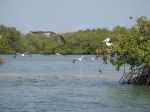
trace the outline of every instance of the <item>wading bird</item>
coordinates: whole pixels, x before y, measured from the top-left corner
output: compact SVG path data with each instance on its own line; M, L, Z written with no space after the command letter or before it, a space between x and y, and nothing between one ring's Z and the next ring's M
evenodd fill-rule
M52 35L58 35L57 38L57 42L60 46L64 46L66 42L64 38L64 37L63 33L59 33L51 31L31 31L31 33L38 34L43 34L47 36Z
M101 42L105 42L108 47L111 47L113 45L110 41L110 38L108 38L104 40Z
M33 56L28 52L24 52L26 53L15 53L14 58L14 59L19 55L23 56L24 58L25 55L29 55L31 57Z

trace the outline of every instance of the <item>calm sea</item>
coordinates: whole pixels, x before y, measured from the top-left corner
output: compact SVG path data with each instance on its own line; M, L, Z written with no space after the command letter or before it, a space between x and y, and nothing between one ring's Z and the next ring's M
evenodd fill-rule
M32 57L26 56L25 57L19 56L14 60L13 55L1 55L0 58L5 60L5 64L0 65L0 112L150 112L150 88L148 87L139 86L119 85L118 81L123 73L123 68L118 73L115 69L111 64L104 64L101 58L94 61L86 60L72 64L72 60L75 58L81 57L81 55L69 55L65 56L47 55L32 55ZM94 55L85 55L85 57L90 58L95 57ZM99 71L100 69L102 72L101 74Z

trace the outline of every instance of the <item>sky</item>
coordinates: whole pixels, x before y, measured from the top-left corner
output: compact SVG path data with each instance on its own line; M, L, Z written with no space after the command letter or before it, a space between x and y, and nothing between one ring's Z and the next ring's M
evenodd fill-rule
M65 32L71 32L81 30L97 28L106 28L111 29L116 26L121 26L130 27L134 25L136 23L132 20L128 20L130 16L137 17L142 16L146 16L150 19L150 0L0 0L0 24L3 24L10 27L15 27L20 31L23 33L28 33L31 31L48 30L62 33Z

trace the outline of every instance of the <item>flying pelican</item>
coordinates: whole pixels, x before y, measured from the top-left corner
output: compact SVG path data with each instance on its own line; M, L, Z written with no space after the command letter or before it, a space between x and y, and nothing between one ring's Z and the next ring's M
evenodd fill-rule
M79 58L74 58L73 61L73 65L76 61L80 61L84 60L82 59L86 57L82 56Z
M32 55L28 52L24 52L26 53L15 53L14 58L15 58L19 55L23 56L24 57L27 53L31 58Z
M110 41L110 38L108 38L104 40L101 42L105 42L108 47L111 47L113 45Z
M52 35L58 35L57 39L57 43L61 46L64 46L66 42L64 38L64 37L63 33L59 33L51 31L31 31L31 33L38 34L43 34L47 36Z

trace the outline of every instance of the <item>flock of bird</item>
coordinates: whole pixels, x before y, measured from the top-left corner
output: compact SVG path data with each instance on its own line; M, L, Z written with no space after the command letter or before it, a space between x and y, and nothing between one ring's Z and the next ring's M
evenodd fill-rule
M85 60L89 60L93 61L96 60L97 57L87 58L89 57L82 56L81 57L75 58L72 59L73 64L77 62L79 62ZM15 52L14 59L18 56L19 56L19 55L23 57L27 55L31 57L33 56L28 52L22 53L17 52L16 54ZM55 55L59 56L63 56L63 54L56 53Z
M38 34L45 34L46 36L53 35L58 35L56 36L58 45L59 45L63 47L66 43L66 42L63 36L65 34L61 33L57 33L52 31L31 31L31 33ZM88 58L84 56L82 56L78 58L75 58L72 60L73 64L77 62L83 61L84 60L89 60L93 61L97 59L97 57ZM109 47L113 46L112 41L111 43L110 38L107 38L101 42L105 42L106 46ZM24 52L26 53L15 53L14 58L14 59L19 55L20 55L24 57L26 55L27 55L31 57L33 56L28 52ZM56 53L55 55L60 56L63 54ZM101 69L99 69L99 72L102 73Z
M31 33L36 34L43 34L47 36L52 35L57 35L57 42L60 46L64 46L66 43L66 42L64 38L64 34L63 33L59 33L51 31L31 31ZM113 45L111 41L110 42L110 38L107 38L101 42L105 42L105 44L109 47L111 47Z
M65 39L64 38L64 34L63 33L59 33L51 31L31 31L31 33L36 34L45 34L46 36L53 35L57 35L57 42L60 46L64 46L66 43ZM113 46L112 41L111 43L110 38L107 38L101 42L105 42L105 44L109 47ZM15 53L14 59L15 58L17 58L15 57L19 55L24 56L28 54L30 56L32 55L28 52L24 52L26 53ZM74 59L74 61L72 62L79 61L80 61L86 57L81 56L83 57ZM56 53L56 55L60 55L62 54ZM95 58L91 58L91 60L95 60Z

